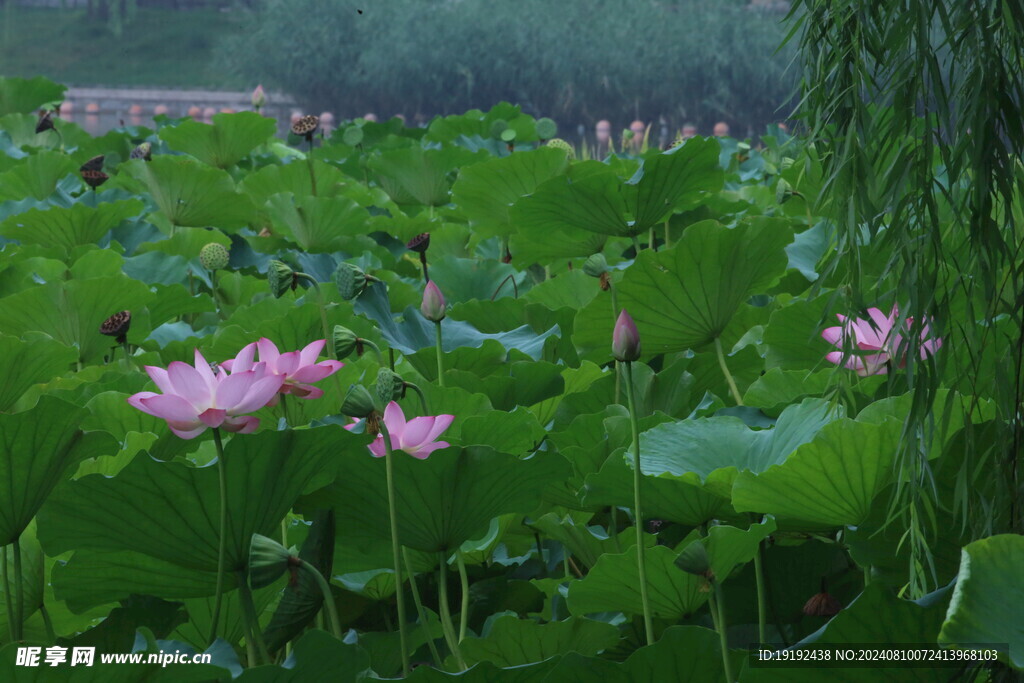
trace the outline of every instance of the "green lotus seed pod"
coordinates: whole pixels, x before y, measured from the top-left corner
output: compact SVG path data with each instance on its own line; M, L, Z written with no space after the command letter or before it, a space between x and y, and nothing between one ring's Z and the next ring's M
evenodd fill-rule
M230 258L229 250L224 246L218 243L209 243L200 250L199 257L201 265L208 270L213 271L227 268Z
M585 262L583 266L583 272L590 276L599 278L608 271L608 264L605 256L601 253L597 253L590 256Z
M544 140L549 140L555 137L557 133L557 124L550 118L544 117L537 120L535 123L536 132L539 139Z
M342 262L338 266L334 273L334 279L340 295L344 300L351 300L359 296L366 287L367 278L365 272L360 268L353 264Z
M337 360L343 360L352 354L357 348L359 338L353 331L337 324L333 329L332 341Z
M290 566L298 566L298 562L294 558L299 554L295 548L287 548L270 538L254 533L250 544L249 563L249 577L251 584L255 589L270 585L288 570Z
M491 137L500 138L502 134L508 127L508 122L504 119L496 119L491 123L490 130Z
M402 397L405 391L405 385L401 376L387 368L380 368L378 372L376 383L376 391L378 400L381 405L385 406L390 402L398 399Z
M370 416L376 409L373 398L364 386L356 384L350 386L342 405L341 410L343 414L355 417L364 418Z
M292 268L280 261L276 260L271 260L267 272L269 289L275 298L279 298L285 294L289 289L294 289L296 285L295 274Z
M576 155L574 147L566 141L560 138L553 138L546 141L546 146L564 150L570 160L576 160Z

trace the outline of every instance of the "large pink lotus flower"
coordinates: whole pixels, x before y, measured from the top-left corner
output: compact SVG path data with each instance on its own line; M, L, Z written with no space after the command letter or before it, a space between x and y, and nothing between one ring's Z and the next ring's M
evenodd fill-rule
M448 442L435 440L450 426L454 419L454 415L423 416L407 421L401 408L396 402L391 401L385 409L383 421L391 437L391 446L393 451L401 450L418 459L425 459L435 450L450 446ZM368 447L374 457L384 457L386 453L382 434L378 436ZM352 430L360 421L356 420L352 424L346 425L346 429Z
M144 368L162 393L140 392L128 397L129 404L146 413L166 420L172 432L184 439L193 439L209 427L221 427L230 432L252 433L259 426L259 419L245 414L260 409L275 397L284 379L269 372L264 362L230 374L221 366L215 373L197 348L195 354L195 368L181 361L171 362L167 369L150 366Z
M840 348L844 347L844 341L855 350L868 353L860 355L851 355L844 357L842 350L826 354L827 361L856 371L859 376L880 375L887 374L889 362L900 368L905 367L908 343L903 335L911 332L913 318L908 318L901 329L896 326L899 315L898 308L894 305L888 317L878 308L868 308L869 320L855 318L851 320L842 315L836 314L842 325L825 329L821 336L828 342ZM925 322L920 333L920 358L925 359L943 345L941 338L930 339L930 326Z
M243 348L235 358L224 362L221 366L232 372L247 371L254 366L254 356L258 349L260 363L265 363L269 373L282 377L281 394L291 394L298 398L313 399L323 396L324 391L309 384L326 378L343 367L343 363L335 360L316 361L326 342L322 339L312 342L300 351L281 353L273 342L266 338L262 338L257 342L252 343ZM273 407L278 401L276 396L267 404Z

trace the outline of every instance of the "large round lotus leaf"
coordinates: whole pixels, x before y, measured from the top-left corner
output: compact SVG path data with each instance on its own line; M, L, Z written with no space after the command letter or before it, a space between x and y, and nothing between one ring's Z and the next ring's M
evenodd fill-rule
M876 425L843 418L824 426L811 442L803 444L783 461L757 473L749 471L742 472L736 477L732 491L733 504L737 511L769 513L801 522L839 526L860 524L869 516L874 499L892 480L894 463L898 450L902 424L894 419Z
M973 542L962 549L960 569L945 619L938 637L940 642L972 649L982 649L979 643L1008 644L1009 650L1003 658L1017 669L1024 669L1024 621L1021 617L1021 609L1024 604L1024 583L1021 578L1024 565L1024 537L1014 534L1001 534Z
M14 541L25 529L59 483L74 472L74 466L86 458L116 453L118 443L106 432L82 432L78 427L89 411L49 396L42 396L34 409L11 415L0 415L0 490L7 492L0 499L0 545L6 545Z
M566 478L569 464L558 454L540 452L528 459L522 459L481 447L461 449L451 448L434 452L423 461L398 450L394 455L394 477L397 500L399 539L403 546L427 552L452 551L466 541L483 536L492 518L510 512L529 513L539 504L545 483ZM384 458L375 458L367 451L356 451L341 457L345 474L322 492L303 504L318 509L334 507L340 529L345 529L347 538L371 540L390 537L390 531Z
M45 382L68 371L78 355L72 349L42 334L30 332L25 339L0 334L0 358L4 359L0 367L0 413L9 411L23 394L34 384Z
M185 121L173 127L168 126L160 129L159 136L172 149L186 153L209 165L224 169L234 165L273 135L276 127L273 119L264 117L254 112L220 113L213 116L212 125L195 121Z
M0 77L0 117L12 113L29 113L45 104L58 103L63 99L66 86L60 85L42 77L38 77L30 79L7 77Z
M94 244L124 220L137 215L143 210L143 203L138 200L123 200L112 202L104 202L93 208L79 202L67 208L55 207L46 210L34 209L14 215L0 223L0 235L18 240L24 244L36 244L55 247L70 251L77 246Z
M15 167L0 175L0 202L30 198L41 200L45 199L53 193L61 179L77 170L76 165L65 155L56 151L42 151L18 162Z
M119 168L118 181L132 190L148 192L164 217L171 225L196 227L215 226L222 229L234 229L248 225L255 213L255 208L248 196L238 193L230 176L224 171L182 156L160 155L151 161L135 160L124 163ZM128 178L122 180L121 173Z
M700 348L723 335L735 315L750 298L771 288L785 272L787 261L785 249L794 236L786 221L771 219L756 219L742 222L734 228L728 228L713 221L705 221L689 226L678 243L667 250L658 251L644 250L626 271L618 287L618 306L630 313L638 328L644 354L649 355ZM601 349L610 346L614 322L607 307L590 305L579 312L574 327L574 342L585 349Z
M618 629L610 624L586 619L581 617L571 617L567 620L543 624L528 620L522 620L513 615L499 617L490 623L490 629L482 637L466 639L459 645L468 664L484 661L488 661L503 667L518 666L534 662L539 662L556 655L572 652L588 655L595 655L615 645L619 639Z
M640 595L637 562L637 550L635 545L621 554L604 554L584 579L572 582L569 587L568 606L573 614L581 615L620 611L633 615L643 614L643 607ZM651 613L654 618L676 621L693 614L707 601L709 593L701 589L706 585L706 579L680 571L674 564L677 553L668 547L660 545L645 549L647 582Z

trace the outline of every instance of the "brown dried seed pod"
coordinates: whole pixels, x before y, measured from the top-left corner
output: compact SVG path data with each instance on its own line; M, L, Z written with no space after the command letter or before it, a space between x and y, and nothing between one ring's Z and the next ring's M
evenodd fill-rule
M85 183L94 189L98 188L108 180L109 176L101 171L97 170L82 170L81 175Z
M105 159L104 155L98 155L88 160L80 167L80 171L84 172L87 171L101 171L103 166L104 160Z
M104 321L99 328L100 333L108 336L117 337L119 342L123 342L125 336L129 330L131 321L131 313L127 309L114 314Z
M319 118L314 115L305 115L296 120L291 126L291 130L295 135L305 137L310 140L319 126Z
M411 250L417 253L425 253L429 247L430 241L430 233L421 233L407 242L406 247Z

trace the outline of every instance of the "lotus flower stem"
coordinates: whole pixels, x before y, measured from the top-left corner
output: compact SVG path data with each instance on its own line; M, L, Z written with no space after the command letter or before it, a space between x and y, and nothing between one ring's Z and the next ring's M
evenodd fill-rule
M653 627L647 585L645 552L643 542L643 521L641 505L641 484L642 476L640 458L639 427L633 383L632 360L624 363L626 378L626 391L631 425L634 462L634 512L637 543L637 562L646 638L647 644L651 646L654 642Z
M720 338L716 336L715 341L716 354L721 369L736 403L739 406L743 406L744 404L734 379L727 366Z
M618 360L614 361L615 381L615 387L614 400L615 404L620 404L621 388L621 365ZM613 322L617 320L619 313L617 302L617 297L616 288L609 278L608 282L613 314L612 318ZM614 515L614 507L613 512Z
M469 604L469 586L468 577L462 552L458 551L456 554L458 571L460 578L461 594L460 617L459 633L458 642L461 643L465 638L468 620Z
M427 630L429 635L429 623L426 612L424 608L411 562L407 550L403 548L402 551L406 572L409 577L410 586L413 598L417 611L418 616L423 628ZM433 638L428 635L426 639L436 668L440 669L442 666L442 661L438 652Z
M727 683L734 683L735 679L733 676L731 663L729 657L727 633L727 628L725 619L724 596L720 582L714 580L714 597L709 600L711 609L716 611L718 617L716 623L716 627L719 633L723 665L725 676Z
M9 638L11 641L18 640L15 630L15 624L13 602L9 587L11 584L8 578L7 546L0 548L0 583L3 587L5 602L5 614L10 615L8 622L8 628Z
M420 252L419 257L422 267L424 281L425 283L429 282L428 265L426 252Z
M344 637L335 601L328 581L316 567L307 561L300 558L299 560L303 569L310 573L320 588L324 598L324 608L327 613L333 635L340 640Z
M641 249L640 244L636 235L632 235L631 238L633 246L634 246L635 256L638 256Z
M326 310L326 301L321 287L314 277L308 274L296 271L295 276L304 279L310 283L317 293L319 310L322 329L324 335L324 339L330 341L332 337L330 329L328 325ZM333 381L339 396L344 396L339 380L336 374L332 374ZM331 360L337 360L335 350L333 344L326 344L328 355Z
M56 642L57 638L51 617L45 603L41 602L39 606L39 611L45 627L47 638L49 642Z
M237 574L239 589L239 595L243 618L247 629L251 634L251 642L247 642L247 651L255 651L259 653L259 658L264 663L270 664L274 661L270 656L262 636L250 586L245 571L239 570Z
M396 589L395 593L399 627L403 677L408 676L410 669L410 661L405 616L402 571L400 558L401 550L398 533L397 506L393 464L394 456L390 434L384 420L379 423L383 443L385 450L385 462L393 563Z
M283 418L285 423L286 427L290 424L287 407L287 394L279 394L279 401Z
M765 594L766 596L763 562L763 541L758 543L757 551L754 556L754 566L756 582L758 617L758 633L759 643L766 644L766 609Z
M217 452L217 464L219 480L220 507L219 532L218 567L214 608L211 620L209 643L212 645L216 639L219 619L223 596L223 591L226 555L227 528L227 477L226 462L219 428L215 427L213 430L214 440Z
M664 249L668 249L670 245L670 222L667 218L664 224Z
M127 340L122 342L121 346L124 352L126 365L131 366L131 362L129 346Z
M451 617L448 601L447 580L447 559L443 551L439 555L439 577L438 581L439 599L439 607L441 614L442 623L449 647L461 671L465 671L467 667L463 658Z
M655 229L652 225L649 229L648 240L648 249L655 250Z
M420 387L413 383L409 382L405 382L406 387L413 390L418 396L424 415L429 415L430 413L425 395Z
M444 375L443 377L444 368L442 344L442 337L441 322L438 320L435 324L435 341L437 361L438 383L439 387L444 387Z
M307 137L308 143L308 150L307 159L311 185L311 195L315 197L317 194L316 181L314 169L313 150L314 144L312 135Z

